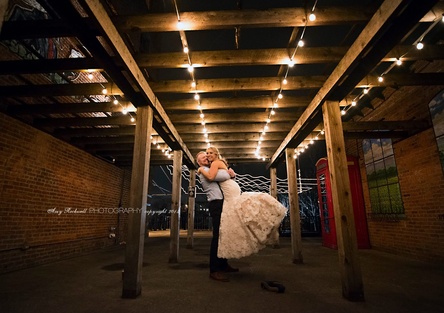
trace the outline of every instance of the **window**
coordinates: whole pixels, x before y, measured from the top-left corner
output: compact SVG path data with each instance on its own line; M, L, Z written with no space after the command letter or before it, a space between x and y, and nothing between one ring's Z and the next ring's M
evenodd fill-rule
M443 90L435 96L429 103L429 107L432 119L433 126L438 147L440 158L442 168L444 169L444 115L442 114L444 109L444 90Z
M395 215L404 214L404 210L399 183L398 176L391 139L367 139L363 141L364 156L371 206L372 216L377 215Z

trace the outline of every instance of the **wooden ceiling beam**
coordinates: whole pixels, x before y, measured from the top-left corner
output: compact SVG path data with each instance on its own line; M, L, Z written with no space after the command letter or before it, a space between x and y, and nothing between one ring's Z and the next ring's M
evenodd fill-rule
M197 68L204 67L233 66L277 65L284 65L288 64L288 49L257 49L255 50L230 50L208 51L192 51L193 63L193 67ZM299 49L294 58L294 63L299 64L338 63L345 54L349 47L304 47L303 49ZM428 45L422 50L418 50L410 45L402 45L396 47L385 56L381 61L384 62L393 62L400 58L404 61L427 60L435 60L444 58L444 47L440 45ZM152 69L159 68L185 68L188 64L187 56L181 52L168 52L166 53L141 53L135 56L136 61L140 67Z
M80 103L68 103L46 104L18 105L13 105L9 106L7 110L9 114L15 115L38 114L51 114L74 113L108 112L122 112L123 107L129 112L135 112L136 108L128 101L120 101L118 106L110 102L102 102Z
M208 11L200 12L183 12L180 17L185 26L184 30L230 29L236 27L248 28L263 27L305 27L305 8L277 8L265 10ZM75 37L76 35L71 27L66 21L54 19L48 20L4 21L0 35L0 40L43 38ZM136 30L140 32L156 32L177 31L177 15L173 13L155 13L136 16L113 16L113 21L119 30L123 32L128 32ZM317 7L318 16L315 22L308 22L307 26L350 24L364 24L368 22L376 9L368 6L361 7ZM422 18L419 22L433 22L436 17L444 14L444 3L439 3ZM100 36L100 31L96 28L93 18L81 18L81 23L89 26L91 35Z
M288 53L287 49L258 49L254 50L234 50L212 51L193 51L193 67L240 66L271 65L286 65L288 62ZM71 71L86 71L91 70L100 71L104 70L98 66L94 58L70 58L66 59L49 59L0 61L0 75L12 74L53 73ZM347 47L308 47L299 50L294 59L295 64L338 63L347 50ZM432 46L428 45L422 50L413 49L410 45L405 45L396 47L381 60L383 62L393 62L402 56L402 61L429 60L436 60L444 58L444 47L441 45ZM152 69L159 68L185 68L188 62L187 56L180 52L170 52L166 53L144 53L134 56L139 67Z

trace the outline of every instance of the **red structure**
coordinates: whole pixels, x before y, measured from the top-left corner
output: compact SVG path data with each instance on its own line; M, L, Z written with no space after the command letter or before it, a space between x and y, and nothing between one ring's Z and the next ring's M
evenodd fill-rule
M317 170L316 174L318 185L318 192L320 213L323 245L330 248L337 249L337 241L332 198L330 176L327 158L320 158L316 164ZM370 244L367 225L361 180L358 159L351 156L347 156L350 184L352 196L353 209L357 238L358 248L370 248Z

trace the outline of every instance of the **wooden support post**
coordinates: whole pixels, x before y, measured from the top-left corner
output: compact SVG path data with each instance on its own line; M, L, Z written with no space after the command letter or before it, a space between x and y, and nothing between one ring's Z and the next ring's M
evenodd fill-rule
M270 170L270 195L276 199L277 199L277 184L276 167L271 167ZM276 235L275 233L276 239L274 245L273 243L273 248L275 248L276 249L280 247L279 236L279 229Z
M271 167L270 170L270 195L276 199L277 199L277 182L276 169L275 167Z
M286 164L287 168L288 188L290 211L291 237L292 249L293 263L303 263L301 231L300 214L298 195L297 181L296 170L296 161L294 157L294 149L290 148L286 148Z
M190 173L190 181L189 185L188 202L188 212L187 235L187 248L192 249L194 245L193 235L194 233L194 222L195 208L196 190L195 185L196 187L196 170L191 168Z
M178 263L179 247L179 237L180 233L179 222L179 217L181 206L181 191L182 169L182 164L183 152L180 150L175 150L173 158L173 168L172 191L171 202L170 225L170 250L169 263Z
M146 208L147 202L148 184L151 142L150 137L152 129L153 111L149 106L138 107L137 115L137 119L135 131L134 150L132 168L130 196L130 208L135 212L129 212L128 217L128 227L126 239L126 248L124 269L122 298L136 298L141 292L143 255L146 224Z
M348 169L340 110L337 102L325 102L322 107L329 168L336 229L339 261L342 283L342 293L345 298L352 301L363 301L364 297L362 277L357 251L357 242L349 177Z
M0 0L0 34L1 32L3 23L5 20L6 11L7 11L9 3L9 0Z

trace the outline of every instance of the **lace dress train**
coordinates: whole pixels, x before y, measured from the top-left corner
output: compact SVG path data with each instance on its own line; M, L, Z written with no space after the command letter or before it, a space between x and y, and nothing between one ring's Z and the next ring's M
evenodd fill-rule
M279 226L286 213L287 209L278 201L269 194L257 192L246 192L242 193L238 184L233 179L218 183L224 194L224 201L220 226L218 252L218 257L227 259L240 258L256 253L267 245L273 244L277 242L279 234L278 233Z

